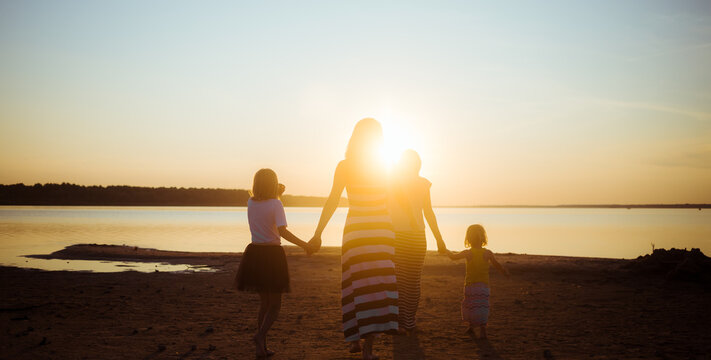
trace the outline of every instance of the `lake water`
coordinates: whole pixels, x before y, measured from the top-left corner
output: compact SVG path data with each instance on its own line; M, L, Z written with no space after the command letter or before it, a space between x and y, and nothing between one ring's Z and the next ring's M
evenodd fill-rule
M172 265L136 263L29 259L22 256L30 254L48 254L73 244L88 243L126 245L165 250L241 252L250 240L245 207L61 207L39 206L0 206L0 264L5 265L55 270L117 271L129 269L141 271L178 271L187 269L186 265ZM529 208L436 208L435 212L447 247L453 250L463 250L463 238L468 224L480 223L487 229L490 249L495 252L616 258L631 258L651 252L652 242L658 248L699 248L707 255L711 250L711 211L707 209L593 209ZM321 210L317 208L287 208L287 217L290 231L307 241L314 231ZM324 233L323 246L339 246L347 209L341 208L335 214ZM435 249L434 240L428 229L428 248Z

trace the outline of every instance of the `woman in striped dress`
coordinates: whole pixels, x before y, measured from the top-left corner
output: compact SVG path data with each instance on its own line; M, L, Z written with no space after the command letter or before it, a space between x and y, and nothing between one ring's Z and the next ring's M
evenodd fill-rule
M366 118L356 124L347 148L345 159L337 165L332 189L322 212L320 220L311 243L317 248L324 229L336 209L342 193L345 188L349 202L349 209L343 234L342 253L342 279L341 288L343 328L345 339L350 345L350 352L362 352L363 358L368 360L377 359L372 350L374 335L378 333L396 333L398 328L398 296L393 258L394 254L393 242L394 234L387 206L387 192L388 188L385 168L381 161L379 152L382 141L382 127L375 119Z
M401 333L414 331L416 324L416 313L420 298L420 286L422 269L427 248L423 213L437 242L437 248L440 253L447 253L430 200L430 181L418 175L422 164L419 156L414 150L406 150L402 155L391 183L389 206L395 232L395 261L397 281L399 296L399 325Z

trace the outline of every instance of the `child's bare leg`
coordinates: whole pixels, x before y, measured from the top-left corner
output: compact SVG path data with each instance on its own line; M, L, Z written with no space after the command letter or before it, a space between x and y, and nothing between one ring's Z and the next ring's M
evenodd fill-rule
M379 358L378 356L374 355L372 349L374 337L374 335L370 334L365 336L362 351L363 359L366 360L378 360Z
M266 335L277 318L280 310L281 304L281 293L268 293L268 306L261 326L256 336L262 346L263 351L265 354L269 352L266 348Z
M260 299L260 305L259 309L258 318L257 331L261 327L266 313L268 308L269 301L268 297L268 293L259 293Z
M486 324L480 326L480 339L487 339L487 337Z
M360 340L356 340L358 341L354 341L350 342L349 351L351 353L357 353L362 351L361 345L360 344Z
M266 307L261 324L254 338L255 346L257 347L256 352L257 356L266 356L274 353L271 351L266 349L266 335L278 316L281 305L281 293L265 293L266 303Z
M465 331L466 334L473 334L474 332L474 325L470 323L469 322L468 326Z
M265 348L265 338L259 334L264 323L264 319L269 309L269 293L259 293L260 299L260 305L259 309L258 318L257 331L253 338L255 344L257 357L266 357Z

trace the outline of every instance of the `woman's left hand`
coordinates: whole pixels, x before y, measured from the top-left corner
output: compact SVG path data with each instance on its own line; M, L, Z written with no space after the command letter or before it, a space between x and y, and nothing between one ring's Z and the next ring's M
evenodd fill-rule
M319 251L321 247L322 241L320 236L314 235L310 241L309 239L308 245L310 248L312 253L315 253Z
M451 252L446 248L446 246L443 242L437 244L437 250L439 254L443 255L447 255Z

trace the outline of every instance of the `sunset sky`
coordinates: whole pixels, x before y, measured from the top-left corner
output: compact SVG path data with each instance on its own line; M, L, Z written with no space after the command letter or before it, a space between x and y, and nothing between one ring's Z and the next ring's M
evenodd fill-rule
M262 167L274 168L290 194L325 196L354 124L365 116L381 120L391 152L413 147L423 157L422 175L433 181L432 195L435 205L654 203L711 202L711 1L372 1L250 1L0 1L0 183L72 182L77 184L249 188L254 172Z

